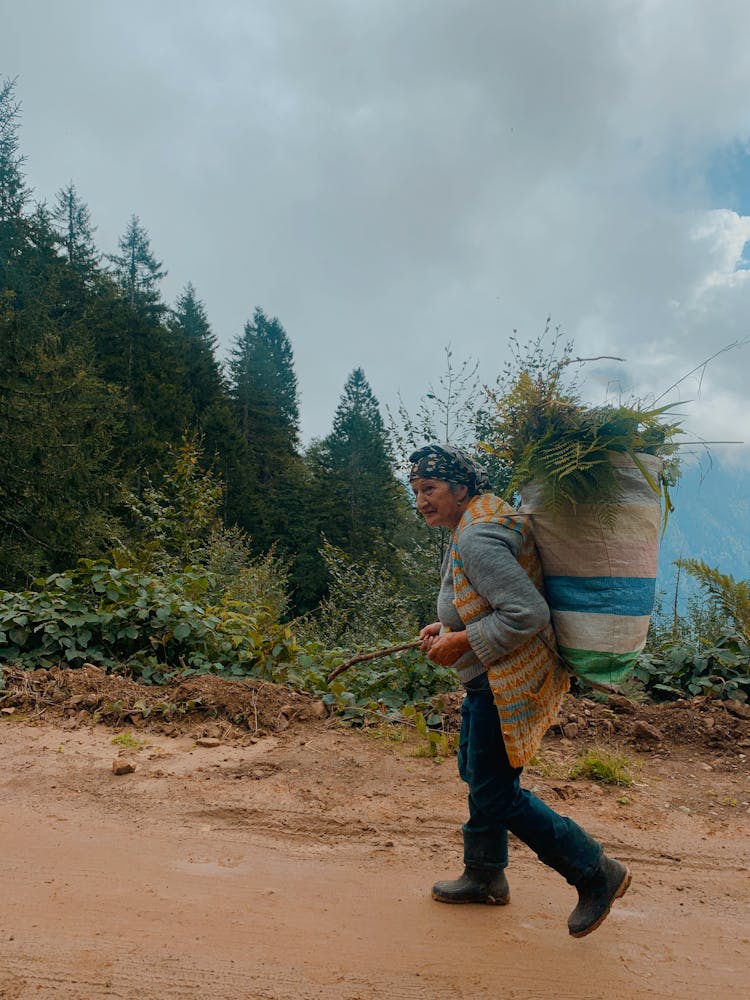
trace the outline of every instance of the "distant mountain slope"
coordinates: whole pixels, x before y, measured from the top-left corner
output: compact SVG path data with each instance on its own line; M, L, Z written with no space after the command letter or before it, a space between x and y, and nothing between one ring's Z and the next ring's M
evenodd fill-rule
M664 592L670 602L673 598L676 576L674 560L681 558L696 558L737 579L750 579L750 470L734 468L715 462L710 468L702 470L695 466L686 468L677 487L672 491L676 510L670 517L660 548L657 588ZM683 608L687 596L697 590L696 585L683 574L680 581L680 604Z

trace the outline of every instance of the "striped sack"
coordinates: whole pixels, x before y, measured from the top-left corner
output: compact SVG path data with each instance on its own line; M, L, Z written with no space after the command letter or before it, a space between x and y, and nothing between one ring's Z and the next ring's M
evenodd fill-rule
M655 595L661 510L660 500L636 465L626 455L612 458L624 492L614 529L604 526L591 505L578 504L576 509L552 514L544 510L539 485L532 483L523 489L521 512L529 514L543 567L545 588L560 652L574 673L594 683L617 684L631 672L645 644ZM663 464L658 457L640 453L638 457L653 480L657 481Z

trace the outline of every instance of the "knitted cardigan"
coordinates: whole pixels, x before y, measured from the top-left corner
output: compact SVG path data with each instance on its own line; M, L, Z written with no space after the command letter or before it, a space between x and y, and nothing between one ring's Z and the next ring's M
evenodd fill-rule
M521 645L488 665L488 677L498 712L505 746L511 766L522 767L533 757L546 731L556 720L563 696L569 688L569 676L557 652L555 636L551 625L546 625L542 630ZM473 586L464 570L460 553L461 536L468 527L478 522L492 522L519 533L522 539L517 561L543 595L542 568L527 521L501 500L492 494L481 494L472 498L452 536L451 550L455 606L465 627L492 612L492 606Z

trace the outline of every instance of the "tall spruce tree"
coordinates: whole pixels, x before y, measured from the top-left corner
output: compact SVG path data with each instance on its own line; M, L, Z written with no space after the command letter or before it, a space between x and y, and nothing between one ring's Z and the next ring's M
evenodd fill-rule
M200 425L202 414L224 394L220 367L215 355L216 339L211 330L203 303L198 299L193 284L189 282L178 298L167 324L177 340L183 358L182 365L184 369L184 390L192 402L192 423Z
M73 183L69 181L68 185L58 191L52 214L56 230L68 262L72 270L86 281L92 279L97 271L100 255L95 246L93 234L95 230L92 224L88 207L80 198Z
M249 464L241 486L245 496L230 495L232 517L253 537L256 547L264 550L275 543L288 548L293 529L295 480L298 474L299 461L297 451L299 414L292 348L285 330L277 318L268 318L262 309L256 307L252 320L247 323L231 349L228 364L229 385L235 416L247 449Z
M177 444L191 420L191 402L184 392L184 361L177 336L161 321L166 309L160 297L158 283L166 273L151 251L148 233L134 214L119 244L119 255L109 255L116 292L113 296L103 291L102 302L109 314L96 339L106 379L122 387L127 407L126 437L123 443L123 457L128 468L135 470L154 469L165 457L165 444ZM132 485L138 491L138 481Z
M25 157L21 156L19 139L20 105L15 96L15 79L5 79L0 86L0 220L20 220L27 205L30 195L22 170Z
M320 529L332 543L340 547L355 560L363 561L374 560L388 564L389 539L401 516L403 489L394 477L394 464L378 402L361 368L357 368L349 376L335 414L331 433L309 453L315 472Z
M183 376L184 395L190 402L190 425L200 432L202 444L201 453L206 464L218 470L225 492L222 514L228 522L243 522L247 497L258 488L248 445L238 426L233 405L220 365L215 356L216 339L211 330L205 309L192 284L188 284L176 301L168 325L177 342Z
M149 235L135 214L131 216L126 232L118 242L119 254L109 256L113 269L113 273L126 301L133 310L139 314L154 318L160 317L166 311L159 294L159 283L166 275L161 262L156 259L151 249Z
M241 429L260 464L270 455L292 455L297 451L299 414L297 396L297 380L294 372L292 347L285 330L277 318L268 318L260 307L254 310L253 320L246 323L242 334L236 341L230 353L228 368L232 395ZM264 475L273 476L272 470L261 467L261 482Z

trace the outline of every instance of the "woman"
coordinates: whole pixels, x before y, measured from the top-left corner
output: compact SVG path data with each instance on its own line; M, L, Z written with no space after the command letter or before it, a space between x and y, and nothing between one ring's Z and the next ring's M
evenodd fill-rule
M436 882L431 893L438 902L508 904L510 895L506 874L509 830L532 849L543 862L560 873L578 892L578 904L567 921L570 934L579 938L595 930L607 916L613 902L627 891L631 877L626 865L608 857L597 842L569 818L560 816L520 785L521 771L538 747L544 733L556 717L569 679L556 654L548 607L541 592L541 569L525 519L491 493L486 475L462 450L445 445L429 445L412 453L410 479L417 506L429 526L451 528L451 545L443 562L437 621L421 629L422 649L435 664L454 666L465 689L458 760L460 777L468 784L469 820L463 825L465 870L457 880Z

